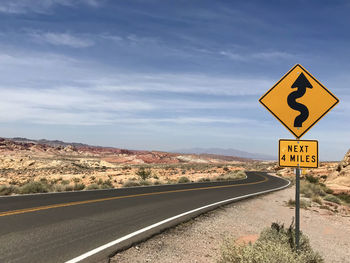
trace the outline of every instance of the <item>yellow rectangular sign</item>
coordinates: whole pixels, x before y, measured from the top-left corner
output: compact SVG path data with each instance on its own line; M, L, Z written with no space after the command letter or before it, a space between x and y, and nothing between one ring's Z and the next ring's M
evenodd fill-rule
M294 140L281 139L279 142L279 167L290 167L311 168L318 168L318 141L314 140Z

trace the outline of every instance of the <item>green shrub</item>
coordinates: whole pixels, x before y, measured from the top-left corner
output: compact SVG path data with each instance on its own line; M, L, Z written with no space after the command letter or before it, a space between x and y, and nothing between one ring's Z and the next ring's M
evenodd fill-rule
M227 172L229 171L229 168L228 167L224 167L223 170Z
M210 182L211 180L211 179L207 177L205 178L200 178L196 181L199 182Z
M72 179L74 183L78 183L82 180L79 178L74 178Z
M47 178L43 178L45 177L39 179L39 181L43 183L46 183L47 185L48 181Z
M234 175L236 179L241 179L246 178L246 174L243 170L239 170L235 172L234 171Z
M288 206L293 207L295 206L295 200L290 198L287 203Z
M140 183L136 181L131 180L127 180L129 181L124 182L123 187L129 187L140 186Z
M146 169L143 167L141 167L141 169L140 167L136 173L140 178L141 180L145 180L149 178L151 175L151 171L150 169Z
M230 181L242 179L246 177L246 173L243 171L239 170L237 171L232 171L225 174L222 174L213 179L213 181Z
M84 189L85 187L86 186L82 183L75 183L73 189L75 191L79 191Z
M339 197L338 198L347 203L350 203L350 195L346 194L339 194L335 196Z
M113 188L114 187L112 182L109 178L108 180L105 180L102 185L107 188Z
M310 245L308 238L300 232L300 249L296 253L295 244L295 230L292 224L287 230L282 224L273 223L270 228L267 228L261 232L260 236L254 244L242 245L237 244L234 240L226 240L222 248L220 263L263 263L268 262L273 263L277 263L281 262L286 263L321 263L325 261L322 258L318 253L313 251Z
M154 180L154 185L162 185L163 184L160 180L156 180L155 182Z
M316 195L317 196L325 196L326 194L325 190L327 189L323 186L316 184L311 183L307 181L302 181L300 185L300 192L306 197L311 198Z
M38 193L45 193L50 191L49 186L45 183L40 182L36 181L37 182L30 182L24 185L20 188L20 192L21 194Z
M323 204L322 199L322 198L318 196L314 196L313 198L312 196L312 201L317 203L321 205Z
M188 178L184 176L183 176L178 179L178 183L189 183L190 182L189 178Z
M63 185L67 185L71 182L68 180L62 180L61 184Z
M300 208L308 209L306 208L311 207L311 201L306 199L302 199L301 197L300 202ZM287 203L288 206L295 207L295 200L293 199L289 199L289 201Z
M140 180L139 183L140 185L147 186L153 184L148 180Z
M305 175L305 178L308 182L316 184L319 182L319 178L317 177L315 177L311 175L307 175L306 177Z
M222 175L215 177L213 181L225 181L226 179L223 174Z
M61 184L57 184L53 185L53 191L56 192L63 192L65 189L63 185Z
M89 190L94 190L99 189L99 185L94 183L95 184L92 184L88 185L86 189Z
M334 192L332 189L328 188L326 188L325 192L328 194L333 194Z
M13 193L18 193L18 188L17 186L9 185L11 186L1 185L0 188L0 195L11 195Z
M58 184L56 183L60 180L56 179L52 179L51 181L50 179L50 184L53 185Z
M320 208L323 209L327 210L331 210L329 206L325 205L321 205Z
M337 197L333 195L329 194L324 197L323 198L324 200L338 204L341 204L341 200Z
M64 190L65 191L73 191L73 186L71 185L65 185Z

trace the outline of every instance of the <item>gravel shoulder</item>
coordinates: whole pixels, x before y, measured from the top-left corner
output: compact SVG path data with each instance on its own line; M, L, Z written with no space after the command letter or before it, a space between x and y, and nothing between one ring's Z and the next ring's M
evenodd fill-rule
M146 241L116 255L109 261L114 263L137 262L160 262L164 263L171 262L216 262L220 256L220 248L224 239L231 237L246 241L255 240L263 228L270 226L272 222L279 222L289 226L295 213L293 208L287 207L286 203L290 198L294 198L295 188L291 187L286 189L259 197L231 204L200 216L190 221L157 235ZM332 213L326 210L312 208L307 210L301 209L301 230L309 236L313 248L321 254L327 262L349 262L350 254L350 217Z

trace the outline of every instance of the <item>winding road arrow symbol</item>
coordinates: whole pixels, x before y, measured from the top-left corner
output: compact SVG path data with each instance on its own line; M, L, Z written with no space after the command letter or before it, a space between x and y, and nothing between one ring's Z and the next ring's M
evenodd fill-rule
M287 98L287 102L290 108L300 112L300 114L295 118L294 123L294 127L302 127L302 123L307 120L309 116L309 112L308 108L304 105L300 103L297 102L296 99L300 98L305 95L307 87L308 88L313 88L309 81L308 80L303 73L301 73L291 87L292 89L297 88L297 90L289 94Z

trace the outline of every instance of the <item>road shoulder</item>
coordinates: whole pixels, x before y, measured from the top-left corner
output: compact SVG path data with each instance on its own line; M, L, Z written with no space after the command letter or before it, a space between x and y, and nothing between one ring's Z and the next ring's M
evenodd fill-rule
M216 262L220 255L220 247L224 239L228 237L233 237L245 240L254 239L264 227L268 227L273 222L279 222L289 226L294 214L294 209L287 207L285 202L294 197L294 186L281 191L231 204L200 216L194 219L162 233L144 242L114 256L111 260L112 263L132 262ZM330 214L326 211L322 211L310 209L301 211L301 230L310 237L313 248L321 254L326 260L326 262L345 262L350 256L350 252L347 247L350 242L350 218L339 215Z

